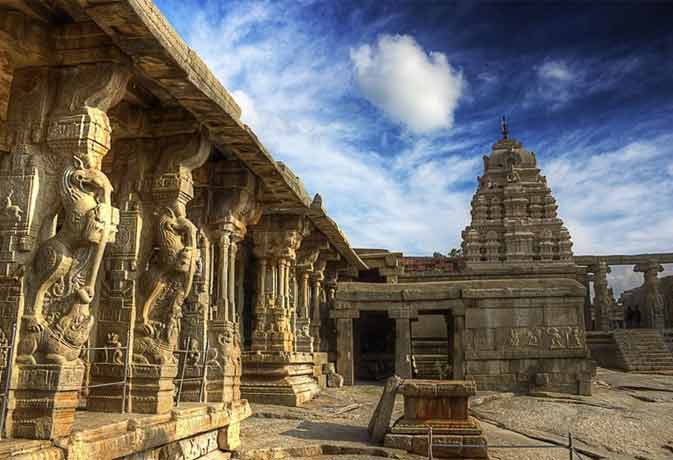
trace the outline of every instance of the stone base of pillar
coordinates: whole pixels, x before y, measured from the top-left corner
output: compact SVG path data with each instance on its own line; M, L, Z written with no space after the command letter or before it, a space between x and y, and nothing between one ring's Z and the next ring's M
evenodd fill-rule
M305 335L300 335L296 337L296 351L304 353L312 353L314 350L313 342L313 338L309 336Z
M206 401L210 403L213 402L222 402L227 403L241 399L241 381L240 370L236 371L232 371L225 369L224 372L218 368L208 368L208 379L206 389Z
M318 352L322 351L321 348L320 326L320 324L316 324L318 325L312 323L311 328L311 334L313 338L313 351Z
M206 400L207 382L203 382L202 375L203 370L202 366L188 366L185 368L184 379L185 377L180 393L180 402L201 402ZM175 381L175 386L179 387L180 383Z
M78 401L79 390L84 376L84 366L79 362L72 365L19 365L17 384L11 391L10 400L13 400L8 416L7 432L11 433L11 437L37 439L52 439L67 436L71 433Z
M174 380L178 374L176 365L155 365L133 364L130 368L129 376L130 380L130 405L129 412L147 414L158 414L169 413L174 405Z
M123 393L125 389L123 384L115 385L109 385L107 384L124 381L124 365L111 363L93 363L90 373L91 377L90 385L98 385L105 384L106 386L90 388L87 398L87 410L101 412L107 412L118 413L122 412L123 397Z
M251 402L267 404L274 404L295 407L300 405L316 396L321 390L314 376L314 355L309 353L273 352L244 352L242 357L243 367L243 374L241 384L241 396Z
M325 368L328 363L328 353L313 352L313 375L317 382L320 388L323 389L327 387L327 376L325 370Z

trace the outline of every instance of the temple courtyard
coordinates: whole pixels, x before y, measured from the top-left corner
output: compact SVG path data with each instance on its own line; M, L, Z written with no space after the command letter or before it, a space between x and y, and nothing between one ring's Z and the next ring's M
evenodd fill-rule
M539 445L546 444L567 445L567 432L571 432L581 458L626 460L635 459L669 459L673 453L673 379L671 375L626 373L599 368L592 384L592 396L573 396L542 392L529 395L515 395L511 393L479 392L471 402L471 414L479 420L490 445ZM411 459L426 458L372 444L368 441L367 425L382 391L382 385L367 383L339 389L328 389L301 408L291 408L273 405L252 404L253 415L241 423L242 460L255 460L303 458L328 459L364 459L387 458ZM567 449L501 449L489 447L489 454L493 460L564 460L568 458ZM397 419L403 411L402 400L398 395L392 419Z

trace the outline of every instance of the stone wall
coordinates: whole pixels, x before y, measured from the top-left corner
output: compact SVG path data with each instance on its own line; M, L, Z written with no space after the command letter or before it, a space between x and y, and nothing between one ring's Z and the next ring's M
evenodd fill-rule
M539 389L586 395L590 390L590 381L593 370L588 353L583 322L584 288L576 281L564 278L544 279L517 279L420 283L377 284L363 283L340 283L336 294L335 307L331 315L337 320L338 337L344 337L338 344L337 371L348 375L352 385L352 357L355 352L347 330L363 311L384 311L396 321L397 336L396 347L396 372L402 376L406 371L404 363L412 357L411 343L414 336L406 337L403 331L421 315L443 313L452 316L452 341L450 351L453 378L474 378L480 390L525 391Z

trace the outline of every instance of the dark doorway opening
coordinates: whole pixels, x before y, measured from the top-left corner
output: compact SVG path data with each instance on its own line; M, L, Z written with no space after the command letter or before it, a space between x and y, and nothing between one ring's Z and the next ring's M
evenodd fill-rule
M382 380L394 374L395 368L395 321L389 318L386 312L360 311L360 318L356 320L354 325L355 349L355 377L359 380Z

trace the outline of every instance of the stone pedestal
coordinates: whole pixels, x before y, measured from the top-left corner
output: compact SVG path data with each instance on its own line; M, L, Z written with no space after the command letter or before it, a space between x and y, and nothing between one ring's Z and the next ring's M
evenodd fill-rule
M10 413L8 417L7 431L12 437L36 439L52 439L69 435L71 431L78 402L78 393L83 380L84 372L84 366L80 363L66 366L54 365L19 365L17 383L10 396Z
M468 398L476 393L476 384L472 381L410 380L405 380L397 391L404 396L404 415L393 426L385 437L384 444L388 447L399 448L422 455L428 455L428 429L432 426L433 438L433 455L443 458L460 458L477 459L488 458L486 441L478 421L468 415ZM483 447L462 447L465 445L483 445Z
M130 367L129 376L131 380L130 391L130 412L148 414L160 414L169 413L173 407L174 384L173 380L178 374L176 365L147 365L135 364Z
M311 399L320 392L320 388L313 377L314 369L314 359L313 354L307 353L262 352L244 352L242 359L244 372L241 387L241 397L251 402L267 404L273 404L289 406L298 406Z
M124 402L123 392L125 388L123 384L113 385L107 385L113 383L124 381L124 365L109 363L103 363L93 362L90 373L92 377L92 381L97 385L106 385L106 386L90 388L87 398L87 410L101 412L107 412L118 413L122 412L122 406Z

